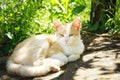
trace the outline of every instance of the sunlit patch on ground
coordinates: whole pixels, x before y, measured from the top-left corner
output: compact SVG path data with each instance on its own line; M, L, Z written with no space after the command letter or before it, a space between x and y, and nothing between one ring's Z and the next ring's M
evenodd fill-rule
M120 59L119 50L120 50L118 46L120 45L119 41L115 40L111 40L107 38L106 39L102 37L101 37L94 39L92 43L89 45L87 54L83 56L82 60L83 59L84 66L79 67L74 76L74 80L120 80ZM117 58L116 56L117 54Z

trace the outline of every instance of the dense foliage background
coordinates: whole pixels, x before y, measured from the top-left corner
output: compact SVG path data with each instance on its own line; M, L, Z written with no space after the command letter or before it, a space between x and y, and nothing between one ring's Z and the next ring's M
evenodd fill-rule
M109 17L104 21L105 20L101 21L105 18L101 18L101 20L96 23L93 23L92 19L93 15L90 19L90 16L91 12L95 12L91 10L93 6L92 6L91 2L96 2L96 4L100 4L105 6L101 0L0 0L0 54L5 55L11 53L15 45L24 39L34 34L48 33L49 34L54 32L52 21L53 18L61 19L59 20L64 23L67 22L71 22L76 16L80 16L82 20L82 24L85 29L85 31L83 27L83 32L87 31L91 31L97 32L102 33L106 32L111 34L112 35L120 35L120 27L119 29L120 21L120 4L119 6L120 1L118 0L117 0L115 5L113 4L115 12L114 15L114 17L111 17L107 14L101 14L100 18L102 15L106 15ZM103 12L108 12L112 14L114 14L111 12L113 8L109 7L105 10L104 8L100 10ZM113 0L109 0L111 1ZM86 28L87 26L87 30Z

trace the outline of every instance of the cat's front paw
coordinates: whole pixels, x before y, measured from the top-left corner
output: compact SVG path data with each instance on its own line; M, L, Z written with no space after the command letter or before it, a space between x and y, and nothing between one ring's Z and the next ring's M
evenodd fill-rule
M53 65L50 67L51 71L56 72L61 70L61 68L60 67L56 65Z
M76 61L76 60L80 58L80 55L70 55L68 58L68 62Z

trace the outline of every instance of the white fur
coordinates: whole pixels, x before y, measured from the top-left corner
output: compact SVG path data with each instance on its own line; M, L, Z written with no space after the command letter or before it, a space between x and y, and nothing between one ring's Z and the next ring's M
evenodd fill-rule
M8 72L13 73L14 73L18 74L22 76L27 76L25 77L30 76L40 76L46 74L51 71L51 67L55 68L56 70L60 70L60 66L63 66L61 65L62 63L58 60L50 58L45 58L47 59L43 60L43 64L36 66L23 65L17 64L10 60L8 60L7 64L7 68Z
M56 59L62 62L63 66L64 65L69 62L68 61L68 60L67 56L62 53L58 53L54 55L49 58Z
M63 44L63 42L59 40L58 42L64 49L64 53L67 57L68 55L68 60L69 62L74 61L80 58L80 54L82 54L84 50L84 45L82 41L82 40L79 39L76 43L77 44L71 45L67 44L69 45Z
M47 58L45 59L40 59L41 53L42 55L42 50L44 49L48 49L49 47L49 43L46 39L46 35L37 35L35 36L34 36L25 40L24 45L20 46L21 47L17 46L20 47L12 53L14 54L14 53L18 56L14 56L14 58L13 58L14 60L13 60L9 59L7 62L7 66L6 64L7 70L10 74L11 73L17 74L23 76L40 76L46 74L51 71L51 68L58 70L60 70L60 66L61 66L65 63L63 62L58 59ZM54 35L50 37L53 38L51 39L56 40L55 36ZM15 59L16 62L14 62ZM28 53L30 54L25 54ZM31 60L33 61L28 61ZM27 56L29 57L26 57ZM26 59L27 58L29 59ZM16 63L17 62L19 63Z

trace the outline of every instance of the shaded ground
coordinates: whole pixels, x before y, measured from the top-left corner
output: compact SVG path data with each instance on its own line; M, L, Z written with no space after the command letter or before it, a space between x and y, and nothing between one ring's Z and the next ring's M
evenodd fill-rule
M26 78L15 76L11 76L7 74L5 67L5 63L7 59L7 57L4 57L0 58L0 80L120 80L120 40L116 38L117 39L106 36L99 36L92 34L83 34L83 40L85 44L86 48L85 52L82 54L80 59L74 62L70 63L69 63L63 67L62 66L63 71L62 71L55 73L51 73L46 76L40 77L30 78ZM64 71L64 74L63 72Z

